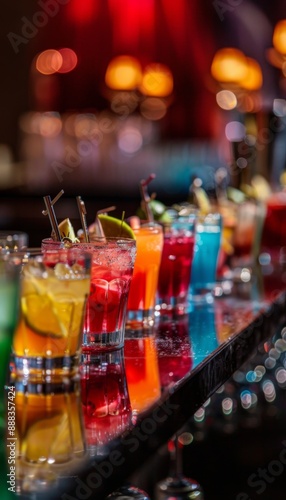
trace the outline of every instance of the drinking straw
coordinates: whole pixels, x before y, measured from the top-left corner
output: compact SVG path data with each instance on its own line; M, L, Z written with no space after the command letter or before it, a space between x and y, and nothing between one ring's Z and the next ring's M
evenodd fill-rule
M47 210L42 211L43 215L48 215L52 227L53 235L53 239L54 237L56 241L61 241L61 237L60 232L57 221L53 206L56 202L61 197L64 192L62 189L56 196L52 201L50 196L46 196L43 198L45 203L46 209Z
M152 211L150 207L150 203L151 199L148 193L148 191L147 187L149 184L156 176L155 174L150 174L148 178L145 181L144 179L140 181L140 189L142 201L147 218L148 223L154 223L154 217Z
M55 197L51 202L51 205L54 205L58 200L64 193L64 190L61 190ZM48 210L44 210L43 209L42 214L46 216L47 214L48 216Z
M120 228L119 237L121 236L122 228L125 216L125 211L122 212L121 223Z
M86 214L87 214L84 202L79 195L76 198L79 212L83 231L85 240L85 242L89 242L90 240L87 226L86 219Z
M103 213L107 213L116 209L116 206L112 206L105 208L97 211L94 225L95 227L95 232L97 236L101 237L105 237L104 231L103 230L102 225L98 216L98 215Z
M216 171L214 175L215 177L215 188L216 192L217 200L219 204L223 203L227 198L225 183L228 174L226 168L222 167L221 167L216 170Z

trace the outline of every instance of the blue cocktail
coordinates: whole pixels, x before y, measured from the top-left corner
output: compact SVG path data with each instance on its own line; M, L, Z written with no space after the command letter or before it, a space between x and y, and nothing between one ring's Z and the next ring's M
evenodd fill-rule
M207 298L206 296L210 297L216 282L216 275L219 251L221 243L222 223L222 218L220 214L216 213L211 213L200 217L199 215L196 226L196 236L191 273L190 294L191 301L193 299Z

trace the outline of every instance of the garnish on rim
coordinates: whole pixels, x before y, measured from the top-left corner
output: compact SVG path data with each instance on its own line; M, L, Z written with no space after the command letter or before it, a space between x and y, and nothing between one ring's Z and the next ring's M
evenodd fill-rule
M124 214L122 219L115 218L103 213L98 215L103 230L106 237L116 237L121 238L119 237L126 238L135 239L135 235L131 227L124 220Z

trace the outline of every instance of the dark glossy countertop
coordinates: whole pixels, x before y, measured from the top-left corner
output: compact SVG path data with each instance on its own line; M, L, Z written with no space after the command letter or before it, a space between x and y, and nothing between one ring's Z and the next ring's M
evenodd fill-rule
M52 464L43 466L21 462L17 465L23 485L31 472L34 477L30 484L34 491L28 494L20 494L19 498L40 499L61 499L65 500L103 498L121 484L171 437L222 384L250 357L260 343L271 337L286 320L286 266L281 264L274 267L270 265L258 267L254 270L250 282L246 273L243 281L237 277L228 294L202 304L191 304L187 314L179 316L165 315L163 319L157 316L157 323L153 331L143 332L127 332L126 337L125 351L110 355L97 356L92 365L87 362L82 370L82 380L71 385L67 383L54 387L48 384L35 387L19 384L19 391L33 392L46 398L53 394L69 393L75 397L63 397L69 406L67 412L75 418L75 411L79 410L79 423L83 413L83 429L73 430L74 435L83 434L73 446L75 451L59 465ZM93 398L108 398L108 391L114 391L114 384L122 389L118 397L125 408L121 416L114 406L117 395L110 395L110 405L107 416ZM40 429L37 439L53 439L52 435ZM93 370L104 365L104 371ZM51 480L49 487L45 482Z

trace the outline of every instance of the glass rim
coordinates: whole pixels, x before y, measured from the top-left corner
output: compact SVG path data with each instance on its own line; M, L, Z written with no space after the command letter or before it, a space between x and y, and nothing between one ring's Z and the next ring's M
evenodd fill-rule
M76 262L80 260L85 274L90 274L92 262L91 253L85 250L81 250L78 248L61 248L59 249L53 249L43 252L36 254L31 255L27 255L25 260L22 261L23 266L27 265L42 264L45 268L52 269L58 264L70 264L69 259L72 260L74 256Z
M92 246L97 243L119 242L122 241L127 243L129 242L136 243L136 239L128 237L122 236L94 236L89 242L83 241L74 242L69 245L71 246L64 246L64 242L62 241L53 240L52 238L43 238L42 243L41 252L43 252L43 244L51 245L56 247L55 248L59 247L64 250L79 248L83 245L90 245Z
M157 221L153 223L151 223L147 222L143 224L142 224L138 227L133 229L133 231L135 235L139 233L141 229L149 229L150 231L150 233L155 233L159 234L162 230L163 232L163 228L162 224Z
M197 222L200 223L207 223L212 224L219 223L221 222L223 217L221 216L223 215L218 212L210 212L206 213L199 213L198 215Z

